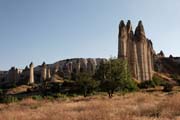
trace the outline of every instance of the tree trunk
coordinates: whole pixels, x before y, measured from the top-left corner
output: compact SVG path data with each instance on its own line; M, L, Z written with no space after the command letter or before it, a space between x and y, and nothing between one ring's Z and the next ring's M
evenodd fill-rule
M84 87L84 97L87 97L87 87Z
M112 91L110 89L108 92L109 98L112 98Z

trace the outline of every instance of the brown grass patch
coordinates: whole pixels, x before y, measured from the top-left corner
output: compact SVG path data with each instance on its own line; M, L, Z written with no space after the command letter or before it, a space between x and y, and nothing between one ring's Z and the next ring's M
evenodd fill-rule
M94 96L85 98L81 97L77 97L66 101L58 100L60 101L46 101L48 100L39 101L33 100L29 98L17 103L13 103L8 105L4 104L0 104L0 120L62 120L118 120L170 120L175 119L173 120L178 120L180 113L180 93L172 95L167 95L163 93L144 93L139 92L127 94L123 96L115 95L111 100L106 96Z

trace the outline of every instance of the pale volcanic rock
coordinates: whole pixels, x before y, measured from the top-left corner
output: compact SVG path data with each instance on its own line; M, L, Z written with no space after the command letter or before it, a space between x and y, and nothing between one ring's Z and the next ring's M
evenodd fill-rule
M119 41L118 58L120 59L124 59L128 61L129 67L133 77L138 80L143 81L147 80L151 80L153 75L153 69L154 71L153 64L154 54L155 54L153 49L152 42L146 38L146 37L142 21L139 21L138 25L135 30L135 34L134 32L133 34L132 27L130 20L126 23L128 24L125 26L123 21L120 22L119 33Z

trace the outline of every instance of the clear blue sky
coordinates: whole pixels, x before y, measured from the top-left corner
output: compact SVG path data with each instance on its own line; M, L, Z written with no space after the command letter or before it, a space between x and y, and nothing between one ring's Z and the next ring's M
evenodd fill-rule
M137 24L138 20L142 20L144 25L147 37L153 40L155 51L165 50L164 51L166 55L172 54L176 56L180 55L180 0L0 0L0 70L8 70L12 65L22 69L32 61L33 61L35 65L42 64L43 60L47 63L52 63L61 59L79 57L108 57L117 55L118 31L119 20L131 20L134 28Z

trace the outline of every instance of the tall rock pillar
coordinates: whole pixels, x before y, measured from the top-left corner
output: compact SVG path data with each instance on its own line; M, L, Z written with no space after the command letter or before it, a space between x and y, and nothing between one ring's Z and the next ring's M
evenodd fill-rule
M45 62L43 62L41 70L41 81L45 81L47 78L47 67Z
M127 49L128 45L127 47L128 42L127 44L128 39L126 25L125 27L124 21L121 21L119 25L119 29L118 44L118 58L126 59L128 56L127 57L128 51L128 47Z
M133 77L137 79L141 78L139 76L139 66L138 62L137 51L136 42L134 38L134 34L132 28L131 22L129 19L126 26L128 38L127 44L128 42L127 46L128 50L127 48L128 51L127 54L129 66L132 76Z
M151 40L148 40L148 51L149 49L148 54L148 61L149 65L148 63L149 67L149 73L151 80L153 76L154 64L154 55L155 53L153 49L153 45Z
M150 50L148 46L148 44L149 44L147 39L145 35L144 27L143 26L142 21L139 21L138 25L135 32L136 45L137 45L138 62L140 70L140 80L142 81L146 80L150 80L151 79L150 70L149 72L151 65L150 67L149 60L150 56L149 52Z
M34 64L31 62L29 66L30 68L29 83L32 84L34 83Z

